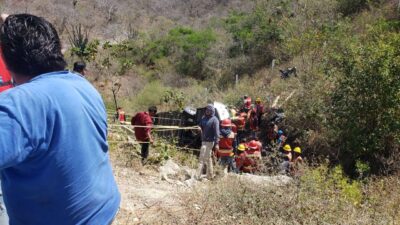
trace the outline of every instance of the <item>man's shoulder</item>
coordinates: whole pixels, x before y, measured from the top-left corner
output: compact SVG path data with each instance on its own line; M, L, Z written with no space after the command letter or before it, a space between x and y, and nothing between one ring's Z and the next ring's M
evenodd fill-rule
M219 123L219 120L217 116L213 116L212 118L213 122L215 122Z
M150 117L148 113L146 112L140 112L136 113L135 117Z
M149 116L148 112L138 112L134 117L139 120L143 122L145 122L152 119L150 115Z
M15 103L19 101L23 101L30 102L31 98L32 100L35 95L35 92L33 92L28 88L25 87L21 85L7 90L5 91L0 94L0 105Z

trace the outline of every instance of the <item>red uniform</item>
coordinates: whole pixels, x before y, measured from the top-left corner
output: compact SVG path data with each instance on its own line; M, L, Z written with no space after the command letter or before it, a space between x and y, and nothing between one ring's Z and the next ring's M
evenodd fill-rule
M251 98L248 98L244 100L244 104L240 110L240 112L248 113L248 112L252 110L252 104L251 106L252 101Z
M278 137L278 129L277 125L273 125L275 126L269 128L267 132L267 138L269 141L273 141L277 139Z
M245 163L244 163L246 159L246 154L247 153L243 152L241 153L237 156L236 156L235 160L236 164L236 168L241 171L243 171L243 168Z
M121 122L125 122L126 120L125 112L123 110L119 110L118 113L118 120Z
M254 172L258 170L258 162L261 158L261 149L259 143L257 143L257 141L252 140L254 141L249 142L248 146L250 147L245 151L246 155L246 159L244 161L243 172L253 173Z
M232 131L228 136L229 137L220 137L219 146L219 148L217 152L217 156L220 157L229 157L233 155L233 144L235 135Z
M134 127L135 135L136 139L139 141L149 141L149 135L153 122L151 117L148 112L139 112L141 113L137 113L133 118L132 116L131 125L135 126L147 126L145 127Z
M259 120L260 120L264 112L264 106L261 104L256 104L254 109Z
M237 126L237 130L240 131L244 131L245 129L245 124L246 120L245 117L241 116L240 115L236 121L235 119L235 125Z
M256 112L254 112L250 114L249 122L250 126L250 129L253 131L258 131L258 119L255 113Z
M257 171L257 163L256 159L252 158L247 155L246 156L243 162L243 164L242 171L246 173L255 173L253 172Z
M6 67L2 57L0 57L0 92L1 92L8 89L12 87L11 76L9 72ZM1 51L0 54L1 56Z

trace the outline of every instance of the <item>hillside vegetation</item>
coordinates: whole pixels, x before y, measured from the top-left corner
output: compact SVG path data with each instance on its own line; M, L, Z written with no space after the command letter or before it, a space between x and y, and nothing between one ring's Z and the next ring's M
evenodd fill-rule
M337 199L326 199L329 210L346 211L350 217L358 217L347 210L360 210L366 217L372 215L368 208L375 204L362 194L381 189L393 179L397 182L400 165L400 2L396 0L256 0L249 1L229 0L108 0L72 1L56 0L20 1L6 0L1 2L1 9L9 13L26 12L44 16L54 23L63 40L68 61L85 60L89 66L88 79L100 90L110 110L115 110L112 93L117 95L119 105L131 114L139 110L144 110L150 105L157 105L161 111L178 110L187 105L197 107L214 100L235 106L244 94L254 97L261 97L265 105L270 106L277 95L284 99L293 93L292 97L280 102L286 114L284 128L293 140L298 140L310 165L323 166L312 171L303 179L322 179L311 188L321 190L325 181L322 177L340 173L340 179L328 181L334 183L330 193L319 193L319 197L346 189L349 193ZM296 66L298 76L281 80L279 69ZM321 206L308 201L309 209L297 203L296 210L311 215L310 210L318 210ZM398 207L387 218L380 205L378 210L387 222L399 222L392 215L399 211ZM314 192L308 190L297 195L294 201L312 197ZM398 196L384 195L378 202L383 204L386 198L398 205ZM213 218L221 215L204 209L204 213ZM344 204L342 208L333 207L330 201L337 201ZM297 220L293 219L293 223L309 223L306 219ZM249 200L265 206L250 194ZM378 222L372 219L358 222L367 224ZM382 181L376 181L375 175L385 175ZM348 180L347 175L354 179L355 184ZM260 211L256 218L264 218ZM317 225L320 220L309 220ZM269 196L263 190L260 195ZM196 201L202 201L202 194ZM374 195L370 198L380 198ZM221 204L230 199L224 199Z
M28 9L45 12L46 7L54 7L64 13L49 15L55 22L63 35L71 62L80 58L90 63L91 79L101 90L106 100L112 103L111 91L118 89L119 104L131 112L146 109L148 105L156 104L163 110L175 110L185 105L200 106L217 99L228 104L236 104L241 95L260 96L268 106L276 96L286 97L292 92L296 93L283 106L288 118L285 125L293 139L299 139L306 150L305 155L314 160L323 160L327 158L334 163L340 162L346 171L355 176L362 169L364 174L373 173L387 174L398 170L399 130L400 125L399 32L400 25L397 1L298 0L222 1L190 1L181 4L177 1L73 1L70 6L63 0L54 4L24 3ZM279 78L278 69L296 65L299 76L284 80ZM114 17L107 19L106 9L112 5L116 7ZM74 17L68 17L62 26L57 23L65 12ZM114 37L110 39L108 35L113 27L118 27ZM128 12L131 16L137 14L143 15L126 21ZM239 76L239 83L235 84L235 75ZM13 8L11 2L6 8ZM151 20L156 14L158 19Z
M4 1L1 9L11 12L30 12L45 16L54 22L63 38L70 62L81 59L90 64L90 79L102 92L106 100L112 105L111 91L117 92L119 104L132 113L153 104L157 105L163 110L175 110L185 105L200 106L210 101L217 100L234 105L242 95L259 96L268 106L276 96L286 97L294 90L294 96L283 105L287 115L286 128L293 137L300 140L306 155L314 160L327 158L335 163L340 162L348 172L356 176L357 165L373 173L391 173L399 169L398 157L400 128L399 31L400 27L398 1L380 0L320 0L265 0L243 1L216 0L186 1L141 0L121 1L96 0L90 1L42 1ZM284 80L280 79L278 70L295 65L300 76ZM235 75L239 76L239 83L235 84Z

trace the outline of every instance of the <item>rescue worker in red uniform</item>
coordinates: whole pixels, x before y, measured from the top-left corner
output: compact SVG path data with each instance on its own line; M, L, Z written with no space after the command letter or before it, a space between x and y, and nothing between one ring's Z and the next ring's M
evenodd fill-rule
M290 164L292 160L292 150L290 145L288 144L287 144L281 149L283 150L282 155L283 160L280 166L280 173L283 174L289 174L290 172Z
M243 112L247 114L251 109L252 111L252 101L250 97L248 97L244 99L244 103L240 110L241 114Z
M244 137L245 139L245 135L246 131L245 129L246 121L246 114L244 113L238 113L236 117L232 118L237 128L237 142L240 142Z
M297 146L293 150L293 154L291 162L291 171L292 175L297 176L301 176L304 172L302 164L303 164L302 152L301 148Z
M261 150L259 145L255 140L251 140L248 145L248 149L246 151L246 160L244 161L243 172L249 173L253 173L259 170L259 168L258 167L261 160Z
M257 136L257 132L259 131L259 125L258 118L256 114L256 112L255 110L251 110L250 113L249 121L249 125L251 133L251 136L254 140Z
M278 138L278 126L274 123L272 122L268 124L267 133L267 144L269 147L273 147L276 143L276 141Z
M219 148L217 151L217 156L219 160L220 165L224 167L224 173L230 172L235 170L234 165L233 159L234 157L234 148L235 134L232 130L232 124L230 119L226 119L221 122Z
M141 147L141 151L142 163L144 166L147 162L147 160L149 153L149 144L154 142L151 133L151 127L153 126L153 122L152 117L156 116L157 111L157 107L153 106L148 109L148 112L140 112L133 116L131 120L131 125L135 126L134 127L135 135L137 141L140 142Z
M247 148L246 147L244 144L239 144L237 150L237 154L235 158L236 165L236 169L237 173L241 172L243 171L244 163L246 159L246 152L245 152Z
M256 103L254 109L256 113L258 120L258 125L262 125L261 124L262 115L264 114L264 107L261 103L261 98L257 98L256 101Z
M298 163L302 163L303 161L301 148L299 147L295 147L293 151L293 153L292 162L296 164Z

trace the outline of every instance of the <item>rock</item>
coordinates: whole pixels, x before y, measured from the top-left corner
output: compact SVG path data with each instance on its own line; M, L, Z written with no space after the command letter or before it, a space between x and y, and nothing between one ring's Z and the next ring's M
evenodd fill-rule
M168 182L169 178L167 177L171 176L174 176L178 174L180 172L181 168L175 163L171 160L167 160L165 164L159 168L160 174L160 176L162 180L167 180Z
M181 167L171 160L168 160L164 165L159 168L159 169L161 180L164 180L172 184L182 185L186 186L191 187L197 182L194 179L195 170L187 167Z
M245 174L241 175L235 174L228 174L230 175L223 177L226 179L231 179L232 177L236 177L242 181L247 182L251 182L258 185L271 186L284 186L289 184L292 183L293 179L292 178L285 175L271 176L261 176L250 174Z
M181 172L183 173L183 181L185 181L193 178L195 174L195 170L193 169L191 169L185 166L186 167L183 167Z
M197 204L195 204L193 205L196 210L200 210L201 208L202 207Z
M190 188L195 186L199 181L197 181L197 180L193 178L195 177L192 178L184 181L184 183L185 185Z

